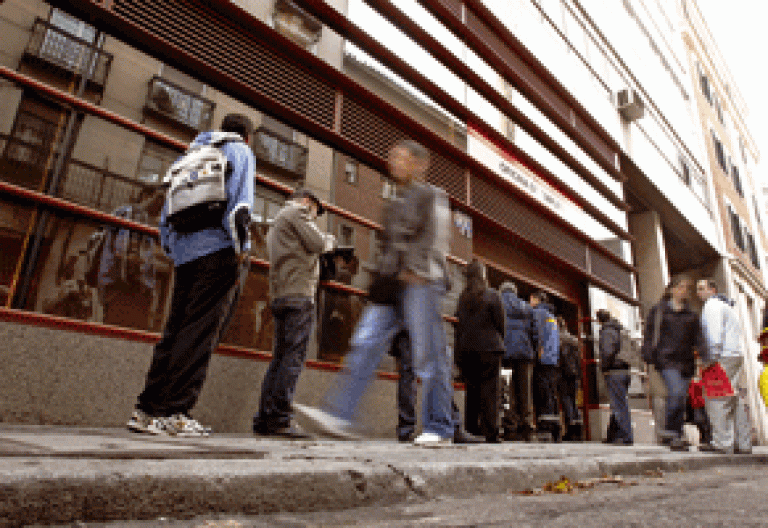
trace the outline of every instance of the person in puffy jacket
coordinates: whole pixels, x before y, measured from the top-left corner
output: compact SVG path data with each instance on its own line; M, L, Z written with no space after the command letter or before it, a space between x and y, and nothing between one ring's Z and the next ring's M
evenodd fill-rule
M456 327L455 346L456 362L462 373L466 385L465 398L465 428L468 433L478 436L484 436L489 443L499 441L498 420L498 382L500 374L501 358L504 353L505 315L500 296L496 291L488 287L485 266L477 260L473 260L466 269L467 284L459 298L456 315L458 322Z
M518 296L517 286L510 282L504 282L500 288L502 302L505 312L505 327L503 368L512 370L512 375L503 385L503 390L510 404L503 417L504 439L509 441L514 440L530 441L535 430L532 388L532 379L535 356L534 347L535 339L532 309L529 304Z
M667 389L667 396L665 416L665 430L661 432L662 442L674 450L687 451L690 445L683 437L683 427L688 387L695 371L695 349L703 359L708 357L708 348L699 316L690 309L688 301L693 282L685 276L676 276L672 280L660 302L651 308L646 320L642 350L643 359L659 371Z
M560 420L557 397L559 370L559 332L555 318L553 306L547 303L547 296L545 292L539 291L531 295L530 302L532 307L536 348L536 365L534 369L534 389L537 414L537 429L541 432L550 433L552 441L558 442L560 438Z
M618 357L621 347L621 334L623 329L621 325L606 309L597 310L596 317L601 326L599 337L599 354L601 369L604 375L610 401L611 415L607 443L619 445L633 445L633 437L628 396L628 390L630 383L630 365Z

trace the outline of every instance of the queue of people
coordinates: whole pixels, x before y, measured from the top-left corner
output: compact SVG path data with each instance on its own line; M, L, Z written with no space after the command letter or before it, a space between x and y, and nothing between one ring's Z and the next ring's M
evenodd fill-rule
M335 250L335 237L320 230L315 221L324 211L323 203L308 189L297 189L280 211L268 233L270 307L275 323L273 356L262 383L259 407L253 419L254 435L300 439L310 438L294 421L294 412L301 414L326 435L343 439L360 438L354 419L363 395L386 352L398 358L398 440L422 445L511 441L577 441L583 438L583 421L576 401L583 366L578 341L541 290L523 300L515 283L504 282L498 291L489 287L485 265L474 259L465 269L466 285L458 300L454 343L447 341L441 309L443 297L451 286L446 263L451 233L449 201L444 191L425 182L430 153L418 143L408 140L395 144L389 155L389 170L398 190L385 209L378 262L369 291L369 301L352 336L345 368L319 408L293 402L315 318L321 254ZM162 339L156 346L146 383L127 426L133 432L197 436L210 434L210 430L189 416L205 380L208 363L240 295L248 265L249 225L253 199L254 156L247 145L253 127L246 117L234 114L225 117L220 131L201 134L170 171L168 197L161 214L161 244L176 266L171 310ZM646 317L642 358L660 373L667 390L662 442L679 451L689 448L683 432L688 393L698 360L706 366L718 363L734 386L743 368L739 323L730 301L719 294L712 280L698 281L697 292L705 307L700 317L690 306L691 280L678 276ZM634 444L628 393L630 374L626 329L604 309L594 315L600 325L598 352L612 410L606 440L614 445ZM750 452L751 439L743 405L737 393L722 399L707 398L705 407L712 431L705 449L716 452ZM466 388L463 421L453 396L454 363ZM221 188L201 185L196 176L202 159L220 160L207 169ZM422 379L422 434L416 435L416 377Z

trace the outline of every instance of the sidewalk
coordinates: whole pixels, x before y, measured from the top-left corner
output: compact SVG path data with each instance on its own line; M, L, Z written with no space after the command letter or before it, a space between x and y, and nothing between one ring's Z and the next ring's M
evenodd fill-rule
M15 526L25 523L64 523L86 521L187 517L208 513L258 513L336 509L445 496L465 496L482 492L519 491L543 485L564 475L572 479L592 478L608 474L633 475L738 464L764 464L768 459L768 448L758 447L752 455L725 456L695 452L675 453L658 446L614 447L596 443L531 444L515 443L421 447L384 440L355 442L327 441L288 441L229 435L185 439L136 435L121 429L93 429L46 426L0 425L0 526Z

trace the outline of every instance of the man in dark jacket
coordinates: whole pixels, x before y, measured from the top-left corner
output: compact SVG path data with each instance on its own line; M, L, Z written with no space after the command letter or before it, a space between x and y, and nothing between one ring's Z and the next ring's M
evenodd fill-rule
M630 365L618 357L621 347L621 340L622 326L606 309L597 310L596 317L601 326L599 338L599 353L601 368L604 375L610 401L611 418L615 426L614 438L609 438L609 443L620 445L633 445L633 437L628 398L628 390L630 382Z
M535 358L534 347L536 340L533 322L533 313L529 304L517 296L517 285L511 282L504 282L500 289L502 301L505 311L505 337L504 341L505 351L502 362L503 368L512 370L511 379L504 383L503 389L510 404L504 412L502 423L505 441L517 440L530 441L535 430L532 389L532 377Z
M550 439L540 437L539 440L560 442L560 418L557 398L559 370L559 333L554 315L554 307L547 303L547 296L545 292L539 291L531 295L530 300L533 313L534 329L536 337L536 356L537 362L534 369L534 387L537 416L537 427L540 432L549 433Z
M563 415L566 431L563 439L567 441L577 441L582 439L582 418L576 403L578 384L581 377L581 362L579 342L577 338L569 332L564 319L558 315L557 319L560 335L560 369L559 394L563 411Z

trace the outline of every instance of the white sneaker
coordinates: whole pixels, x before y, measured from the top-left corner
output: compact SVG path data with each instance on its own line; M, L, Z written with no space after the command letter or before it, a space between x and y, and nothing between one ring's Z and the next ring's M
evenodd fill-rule
M305 405L293 403L293 407L295 411L313 423L317 428L328 436L335 438L347 440L359 440L360 436L352 432L352 422L335 416L323 410Z
M452 439L448 437L442 437L434 433L424 432L417 437L413 440L414 445L427 446L447 445L452 443Z
M139 410L135 410L126 425L129 431L139 433L157 435L166 435L169 433L166 430L164 422L165 418L148 416L145 412Z
M212 429L202 425L197 421L181 413L178 413L163 420L163 424L170 435L182 437L197 437L210 436Z

